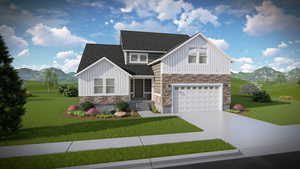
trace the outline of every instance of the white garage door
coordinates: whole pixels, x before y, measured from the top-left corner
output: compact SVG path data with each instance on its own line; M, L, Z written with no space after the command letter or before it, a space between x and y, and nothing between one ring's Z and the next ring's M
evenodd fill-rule
M207 85L175 85L172 87L173 93L173 112L176 113L201 112L206 112L218 110L222 110L222 89L221 85L213 84L209 84Z

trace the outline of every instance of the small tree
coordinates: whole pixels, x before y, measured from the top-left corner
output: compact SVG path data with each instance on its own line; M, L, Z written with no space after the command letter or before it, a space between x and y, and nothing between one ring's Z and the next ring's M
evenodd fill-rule
M26 90L22 87L23 81L19 77L16 70L11 66L13 59L9 54L9 52L0 34L0 138L11 134L17 131L21 126L21 117L25 112L24 104L26 103Z
M259 91L260 90L256 85L249 83L250 84L245 84L240 86L240 93L242 94L246 94L250 95Z
M49 69L45 69L43 72L44 79L45 85L46 85L48 89L48 93L50 92L50 88L52 88L56 86L57 86L58 82L57 75L54 71L52 71Z
M283 83L287 81L286 77L282 74L278 74L275 81L279 83Z
M300 84L300 80L299 78L297 82L298 84L299 86Z

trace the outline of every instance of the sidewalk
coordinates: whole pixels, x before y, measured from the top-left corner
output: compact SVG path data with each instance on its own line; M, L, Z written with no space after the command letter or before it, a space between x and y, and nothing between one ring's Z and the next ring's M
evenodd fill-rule
M24 145L8 146L4 146L0 147L0 158L4 158L22 156L28 156L37 155L58 153L71 152L81 151L102 149L117 148L137 146L157 144L170 143L201 140L212 139L217 138L205 132L192 132L190 133L169 134L161 135L138 136L132 137L112 138L104 139L90 140L78 141L60 142L52 143L32 144Z

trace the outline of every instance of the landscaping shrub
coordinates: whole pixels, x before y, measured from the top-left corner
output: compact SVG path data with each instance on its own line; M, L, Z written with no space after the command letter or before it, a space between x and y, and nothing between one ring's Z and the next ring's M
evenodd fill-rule
M300 79L298 79L297 84L300 85Z
M265 91L261 91L253 93L253 101L258 102L263 102L261 103L267 102L271 102L271 98L269 94Z
M150 110L154 113L160 113L156 107L155 104L151 104Z
M280 96L279 99L282 100L293 100L295 98L292 96Z
M68 114L81 117L85 116L85 112L83 111L78 110L76 111L69 111Z
M116 111L120 111L127 112L129 108L129 103L124 101L122 101L116 104Z
M80 104L80 109L84 111L86 111L90 109L95 107L96 106L92 103L88 101L85 102Z
M240 110L230 109L224 111L226 111L227 112L238 113L242 112Z
M59 93L62 94L65 92L63 91L69 87L65 84L64 85L60 85L58 88Z
M240 88L240 93L242 94L246 94L250 95L254 93L259 92L260 90L256 85L252 84L243 84L245 85L241 85Z
M114 116L113 114L97 114L96 117L99 118L103 118L103 119L115 117Z
M89 109L84 113L87 115L93 115L99 113L97 109L95 108L91 108Z
M235 104L233 107L234 110L244 111L245 109L245 107L243 105L239 104Z
M72 105L68 107L68 111L74 111L79 109L79 107L74 105Z
M69 97L77 97L78 95L78 88L73 86L68 86L65 90L64 88L63 94L64 96Z

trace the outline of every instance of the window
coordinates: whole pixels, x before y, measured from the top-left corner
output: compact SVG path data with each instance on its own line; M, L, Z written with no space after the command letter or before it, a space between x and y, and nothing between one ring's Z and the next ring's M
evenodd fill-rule
M197 62L201 64L207 63L207 59L206 48L190 48L188 54L188 63L197 63Z
M114 93L114 79L108 79L110 78L106 79L105 80L105 85L104 83L104 79L94 79L94 93L97 94L110 93Z
M103 93L103 79L94 79L94 93Z
M146 53L130 53L130 63L148 63L148 54Z
M106 79L106 93L114 93L114 79Z

